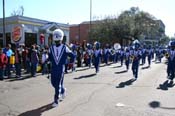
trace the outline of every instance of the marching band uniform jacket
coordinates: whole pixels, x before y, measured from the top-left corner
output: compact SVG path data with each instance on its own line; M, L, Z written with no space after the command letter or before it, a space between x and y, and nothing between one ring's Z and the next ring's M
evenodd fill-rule
M70 63L73 63L74 59L74 55L66 45L62 44L60 46L56 47L56 45L52 45L50 48L49 55L49 59L51 63L51 83L54 88L55 88L54 103L58 104L58 100L61 94L64 94L65 90L63 86L63 84L64 74L66 61L68 56L70 57Z
M175 50L170 50L168 54L169 54L168 61L167 70L168 76L172 81L174 78L175 64Z
M101 49L97 49L99 50L94 50L93 59L93 63L95 67L96 71L96 74L99 70L99 67L101 60L100 61L102 54L102 53Z

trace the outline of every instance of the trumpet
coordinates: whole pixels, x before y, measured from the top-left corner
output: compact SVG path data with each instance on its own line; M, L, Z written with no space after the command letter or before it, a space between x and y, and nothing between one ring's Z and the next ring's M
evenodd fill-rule
M133 61L135 57L134 55L130 55L130 59Z
M168 59L170 56L168 53L165 53L165 57Z

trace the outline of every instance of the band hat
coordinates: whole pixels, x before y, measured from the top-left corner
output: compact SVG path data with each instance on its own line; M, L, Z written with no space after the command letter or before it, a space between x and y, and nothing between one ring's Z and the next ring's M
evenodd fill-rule
M63 40L64 33L61 29L57 29L53 31L53 41Z
M171 41L171 45L170 43L171 47L175 47L175 41Z
M100 48L100 43L96 41L95 43L94 41L94 45L96 48Z

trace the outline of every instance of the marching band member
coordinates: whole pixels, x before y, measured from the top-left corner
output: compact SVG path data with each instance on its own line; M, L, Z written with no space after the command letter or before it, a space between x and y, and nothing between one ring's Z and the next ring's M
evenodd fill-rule
M163 52L162 47L159 47L159 52L158 50L159 54L159 62L161 63L163 56Z
M119 58L119 53L120 55L119 50L115 50L115 58L114 59L116 64L118 62Z
M163 57L163 52L161 47L158 47L155 52L156 52L156 62L158 60L161 64L161 60Z
M106 46L103 51L104 55L103 53L104 57L104 64L105 62L107 66L108 65L109 57L110 54L109 49L109 45L107 43Z
M130 46L129 50L130 54L130 58L131 56L132 55L134 54L134 50L133 46ZM130 60L130 64L132 61L133 60Z
M90 68L91 68L92 60L92 53L93 55L92 45L91 44L87 44L87 55L88 53L87 63L89 67Z
M116 63L115 58L116 60L116 52L114 48L111 48L110 51L111 61L114 63Z
M144 44L142 51L141 49L142 53L142 65L146 64L145 63L146 57L146 51L145 46Z
M132 55L133 59L132 57L132 71L136 81L138 77L138 72L140 63L141 53L139 49L140 45L140 44L137 39L137 42L135 39L134 43L135 49Z
M173 83L175 68L175 41L172 41L171 44L171 50L169 50L169 53L168 51L166 56L168 60L167 71L168 77L171 81L171 83Z
M155 51L155 64L159 58L159 51L158 46L156 46Z
M100 48L100 43L99 42L95 42L94 44L95 50L94 48L93 59L93 65L94 63L96 73L100 72L99 71L99 66L101 62L101 59L100 61L102 54L102 52Z
M126 48L125 57L125 63L127 71L129 70L130 58L130 52L128 48Z
M120 51L120 56L121 66L123 66L124 54L124 49L122 47Z
M154 55L155 51L154 48L151 48L151 59L153 60L154 59Z
M114 58L114 62L117 63L120 55L120 50L118 49L121 49L121 45L119 43L115 43L113 47L114 47L114 54L115 52Z
M152 58L152 50L150 45L147 50L148 62L149 67L150 67Z
M58 29L56 29L55 31L54 29L53 35L53 39L55 43L55 45L51 45L50 49L49 50L49 59L51 63L51 83L55 90L54 101L53 105L51 106L55 107L58 106L59 101L57 100L59 100L61 95L63 96L61 97L65 96L65 88L63 86L63 82L65 66L66 60L68 55L71 59L71 62L73 62L74 56L73 54L68 47L64 44L62 42L64 34L62 30Z

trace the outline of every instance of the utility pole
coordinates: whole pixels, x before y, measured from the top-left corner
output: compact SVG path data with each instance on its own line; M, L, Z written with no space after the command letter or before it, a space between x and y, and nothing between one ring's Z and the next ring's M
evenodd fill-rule
M91 30L92 18L92 0L90 0L90 19L89 32L90 36L89 34L89 43L91 39Z
M6 45L6 39L5 26L5 0L3 0L3 47L7 46Z
M78 26L78 42L80 45L80 39L81 41L80 34L80 23Z

